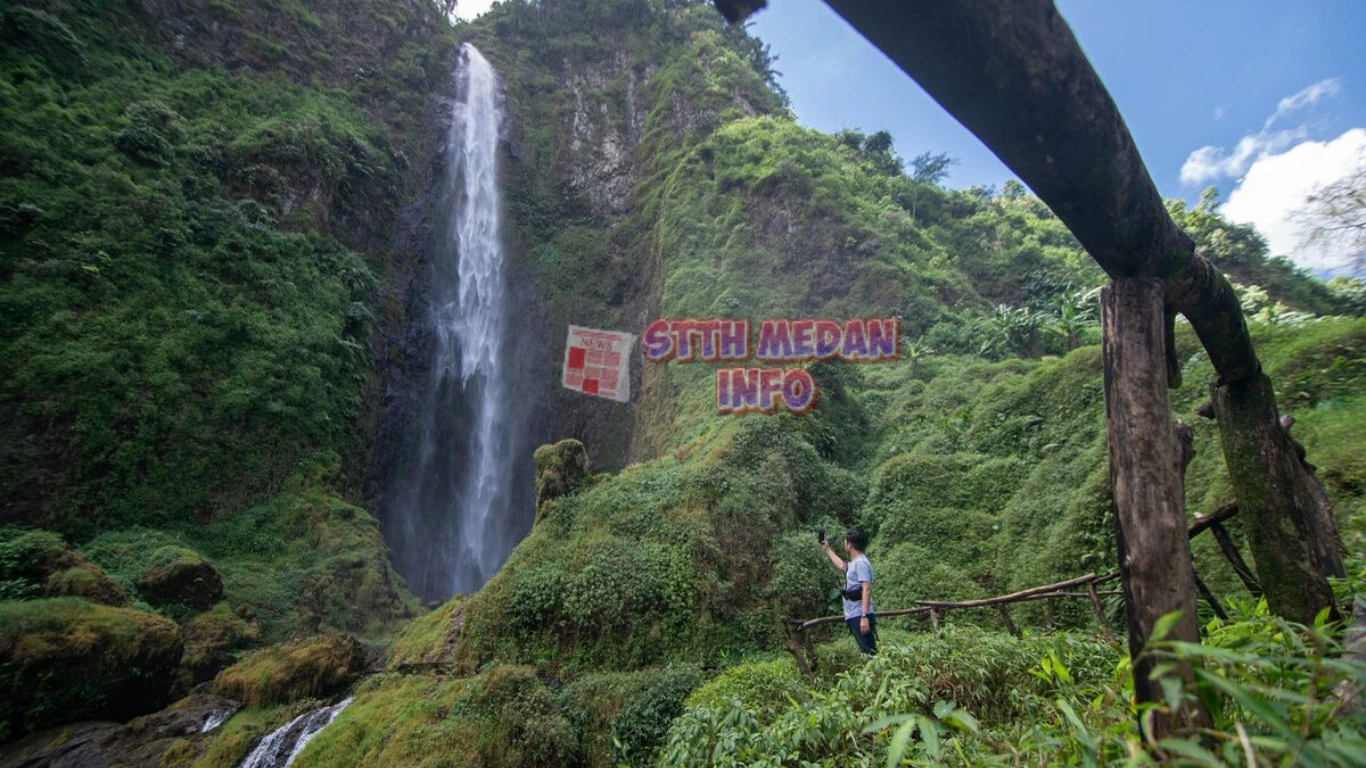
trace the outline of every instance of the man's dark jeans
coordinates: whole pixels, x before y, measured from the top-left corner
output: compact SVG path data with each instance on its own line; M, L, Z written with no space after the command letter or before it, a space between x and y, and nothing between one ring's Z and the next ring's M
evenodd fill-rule
M869 632L866 636L860 632L860 617L846 619L847 624L861 652L870 655L876 654L877 648L876 622L874 616L868 615Z

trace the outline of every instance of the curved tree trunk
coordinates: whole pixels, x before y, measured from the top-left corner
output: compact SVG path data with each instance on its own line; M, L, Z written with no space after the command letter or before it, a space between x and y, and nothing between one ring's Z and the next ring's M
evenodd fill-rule
M1164 281L1166 312L1185 314L1208 353L1217 373L1215 406L1220 413L1221 441L1237 496L1256 544L1253 549L1258 576L1274 612L1305 623L1333 601L1325 575L1341 566L1336 540L1310 541L1316 532L1329 530L1327 510L1302 488L1316 481L1297 461L1289 439L1274 438L1280 428L1273 392L1254 383L1264 378L1232 286L1209 262L1195 253L1193 242L1170 218L1116 106L1051 0L831 0L829 4L989 147L1057 214L1111 278L1156 277Z

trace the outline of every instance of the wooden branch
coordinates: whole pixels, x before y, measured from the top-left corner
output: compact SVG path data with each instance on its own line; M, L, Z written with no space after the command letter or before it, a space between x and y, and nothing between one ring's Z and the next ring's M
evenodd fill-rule
M1007 630L1011 635L1017 638L1022 636L1020 631L1013 621L1008 609L1005 604L997 604L995 607Z
M1216 522L1211 525L1211 532L1223 553L1235 572L1253 597L1261 597L1263 592L1253 576L1252 572L1225 528L1220 523Z
M1092 605L1098 624L1104 633L1108 642L1117 649L1119 644L1108 619L1105 613L1103 605L1100 600L1100 596L1096 589L1094 582L1087 585L1088 597Z
M1206 602L1220 619L1224 621L1228 621L1229 617L1211 591L1199 576L1198 572L1192 571L1197 589Z
M1223 505L1207 516L1197 516L1188 529L1188 537L1193 538L1205 530L1237 515L1239 510L1236 500Z
M803 621L795 620L788 620L795 624L794 631L801 633L813 627L831 623L843 622L847 619L841 615L836 615L816 618ZM891 611L875 611L874 615L878 618L902 616L918 616L927 615L930 610L927 606L918 608L890 610Z

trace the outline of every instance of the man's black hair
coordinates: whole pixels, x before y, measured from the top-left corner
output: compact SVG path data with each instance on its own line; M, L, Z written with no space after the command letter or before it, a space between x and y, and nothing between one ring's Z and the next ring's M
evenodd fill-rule
M865 552L868 544L867 535L857 528L852 528L847 531L846 540L854 549L860 552Z

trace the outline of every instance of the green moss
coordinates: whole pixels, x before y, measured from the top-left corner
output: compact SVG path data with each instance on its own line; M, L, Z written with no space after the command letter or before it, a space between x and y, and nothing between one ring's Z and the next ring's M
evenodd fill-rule
M361 645L351 636L339 634L331 634L296 641L258 651L219 673L214 682L215 692L253 707L331 695L348 686L366 666L365 654Z
M688 708L722 707L733 701L738 702L749 712L774 714L789 706L793 699L800 701L808 696L807 684L790 656L765 660L748 661L725 671L708 681L689 695L685 703Z
M286 706L240 709L228 720L212 732L208 743L201 753L170 749L163 757L163 767L168 768L236 768L260 739L318 703L309 701Z
M645 767L653 766L669 725L683 710L683 701L702 681L702 672L693 665L676 665L627 673L611 672L588 674L566 686L559 696L562 707L576 730L584 764L595 768L618 768L622 765Z
M448 663L454 637L453 624L455 617L463 612L464 597L457 597L411 622L398 633L388 649L387 660L388 668L392 670L410 666L437 665Z
M0 684L8 693L0 704L0 743L39 728L82 719L125 719L157 709L165 704L183 648L180 629L165 618L139 611L105 606L72 597L0 603Z

